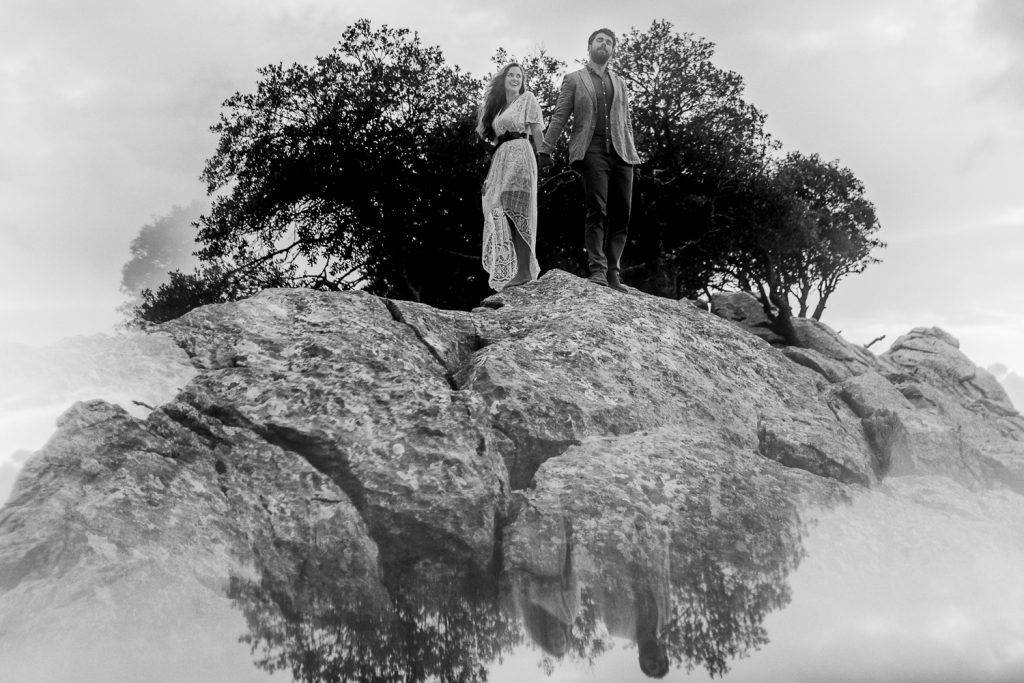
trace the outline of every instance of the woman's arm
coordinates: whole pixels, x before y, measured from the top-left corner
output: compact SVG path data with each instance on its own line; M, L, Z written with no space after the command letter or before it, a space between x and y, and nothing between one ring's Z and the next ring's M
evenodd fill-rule
M544 139L543 131L543 127L541 123L529 123L528 128L533 140L535 150L540 151L542 147Z
M532 92L527 91L524 96L525 98L525 132L532 138L534 149L538 152L540 151L544 142L542 112L538 101Z

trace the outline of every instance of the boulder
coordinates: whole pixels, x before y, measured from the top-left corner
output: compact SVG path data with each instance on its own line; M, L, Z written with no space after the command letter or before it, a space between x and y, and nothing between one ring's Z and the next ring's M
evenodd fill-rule
M110 404L96 401L76 404L62 418L57 433L27 465L9 502L0 512L0 654L9 680L123 680L134 673L153 681L164 657L176 651L171 664L178 679L211 680L228 676L248 659L245 649L225 643L222 633L243 634L245 624L227 596L233 581L257 578L262 566L272 575L293 577L303 572L311 548L330 558L335 578L352 593L381 604L385 597L377 550L359 513L338 486L307 463L244 431L210 421L186 423L175 408L157 410L143 421Z
M614 436L671 425L684 426L696 434L719 433L754 450L758 447L760 422L765 414L780 420L798 414L808 428L787 435L798 442L830 441L836 414L821 398L818 378L739 328L684 302L599 288L574 276L554 271L533 284L493 296L478 313L481 347L454 377L458 389L485 396L494 442L505 462L513 490L528 487L538 466L589 436ZM867 481L872 470L871 451L862 434L850 433L848 440L821 454L809 450L804 458L791 460L793 466L811 468L841 457Z
M850 376L879 368L879 362L871 352L844 339L827 325L816 320L803 318L793 318L793 325L797 338L799 348L815 351L826 358L844 366Z
M977 366L960 351L958 339L938 327L918 327L897 339L883 357L895 366L894 375L903 374L910 379L926 383L954 397L966 407L1000 417L1011 417L1018 414L1012 403L1000 384L988 371Z
M340 296L304 290L275 290L236 304L201 308L165 326L204 371L178 398L203 415L249 432L307 462L340 486L365 519L382 552L420 560L444 545L447 553L482 569L491 562L496 520L506 504L508 475L490 444L492 437L486 428L487 407L478 394L454 390L446 362L456 362L461 338L472 344L473 332L458 315L438 314L420 332L405 320L396 320L385 301L362 293Z
M898 374L896 384L875 371L845 379L839 393L856 415L862 419L865 432L876 451L886 476L942 474L971 487L1003 485L1022 491L1020 462L1024 453L1017 435L1021 426L1020 417L991 417L963 407L956 394L933 386L910 382Z
M7 506L0 510L0 655L9 671L56 671L38 680L130 678L143 669L111 668L164 652L191 652L189 667L167 669L189 680L232 680L223 663L247 656L235 635L241 629L263 668L288 667L300 678L334 670L374 672L374 661L354 661L394 649L400 670L426 650L441 652L429 674L444 679L448 666L481 667L478 657L508 653L515 629L492 603L498 575L544 651L600 652L596 621L637 642L647 667L665 656L723 673L727 654L749 651L763 641L762 619L789 599L785 578L800 559L800 530L821 510L895 475L942 476L973 486L1024 490L1024 425L982 373L970 369L947 338L931 332L877 360L819 324L801 324L802 349L782 352L739 327L685 302L611 290L554 270L538 281L491 296L472 312L449 311L358 293L268 290L247 300L198 308L156 332L182 349L190 365L186 383L138 416L101 400L78 403L62 417L51 440L28 460ZM435 624L444 622L487 633L487 647L441 651ZM679 634L697 629L713 618L724 627L696 656ZM308 631L336 643L333 660L309 651ZM52 657L58 642L63 652L114 653L70 660ZM228 631L234 650L203 646ZM651 635L674 623L682 629L654 645Z
M880 369L880 361L867 349L848 342L828 326L816 320L797 317L792 320L796 343L792 345L774 331L774 326L765 314L759 301L747 292L726 292L713 294L711 312L738 325L743 329L779 348L793 361L823 375L831 382L837 382L866 371Z
M197 373L186 354L168 334L132 332L113 335L98 334L85 337L71 337L49 346L33 347L0 342L0 505L7 500L23 460L23 452L37 450L53 432L54 423L61 414L78 401L100 399L119 405L135 417L145 417L153 408L172 399Z
M757 299L747 292L718 292L711 295L711 313L725 319L731 321L774 346L785 345L786 340L774 330L773 324L765 314L762 305Z
M900 416L908 433L905 450L904 466L893 471L905 473L944 473L971 485L1005 485L1024 493L1024 442L1024 421L992 374L973 364L959 349L959 342L945 331L935 327L915 329L898 339L880 359L891 364L884 377L914 406L913 412L902 406ZM901 461L897 457L894 467Z
M830 382L837 383L855 374L853 370L841 361L833 359L814 349L788 346L781 348L782 353L792 361L821 375Z

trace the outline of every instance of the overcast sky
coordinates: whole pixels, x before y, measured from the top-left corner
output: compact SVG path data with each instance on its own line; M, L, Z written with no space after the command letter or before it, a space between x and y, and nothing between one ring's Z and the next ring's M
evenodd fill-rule
M604 25L621 32L662 18L717 43L716 63L744 76L749 99L767 115L767 127L786 149L839 160L864 181L881 219L884 262L841 284L823 320L859 344L886 333L876 353L912 327L938 325L960 339L962 349L981 366L1000 361L1024 373L1024 170L1024 3L1019 0L694 0L485 3L478 0L437 0L428 3L399 0L4 0L0 12L0 341L47 343L68 335L110 331L118 319L120 267L128 260L128 244L142 226L205 195L198 176L216 141L209 128L229 94L253 89L259 67L276 62L308 62L332 49L345 27L358 18L416 29L427 44L439 45L450 62L482 77L497 46L519 55L541 45L568 64L583 56L587 34Z

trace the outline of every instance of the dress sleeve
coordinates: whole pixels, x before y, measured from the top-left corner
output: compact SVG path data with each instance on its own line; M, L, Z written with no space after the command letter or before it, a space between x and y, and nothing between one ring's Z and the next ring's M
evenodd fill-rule
M527 124L536 123L543 124L542 114L539 103L533 93L528 91L524 94L525 100L525 121Z

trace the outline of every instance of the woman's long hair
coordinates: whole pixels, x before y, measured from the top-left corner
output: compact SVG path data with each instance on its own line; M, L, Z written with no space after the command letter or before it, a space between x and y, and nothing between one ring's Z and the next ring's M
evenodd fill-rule
M485 88L483 101L478 110L478 120L476 131L481 138L488 141L493 141L497 136L493 127L493 122L496 117L507 104L505 86L505 79L509 70L514 67L518 67L523 73L523 80L518 94L523 94L526 89L526 82L525 71L520 64L513 62L504 67L493 77Z

